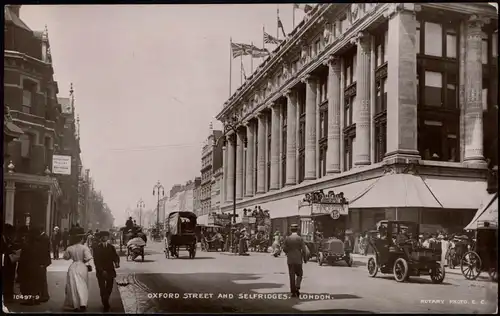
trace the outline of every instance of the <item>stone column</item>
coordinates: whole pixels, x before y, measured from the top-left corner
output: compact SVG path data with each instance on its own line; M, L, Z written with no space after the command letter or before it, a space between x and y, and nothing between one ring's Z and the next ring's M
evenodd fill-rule
M227 200L226 193L226 188L227 182L226 184L227 170L227 162L228 164L227 157L227 147L225 146L223 146L222 151L223 167L222 180L221 178L222 183L220 187L221 189L221 205L225 204L226 200Z
M237 143L236 148L237 152L236 161L236 199L243 199L244 169L244 135L242 132L238 132L237 135Z
M279 189L279 165L280 161L279 152L279 140L280 128L279 124L280 110L278 104L272 104L271 108L271 154L270 160L271 162L270 186L269 190L275 190Z
M415 40L416 36L416 20L415 11L421 7L412 3L397 3L391 4L385 15L389 20L388 37L388 73L387 84L390 88L387 95L387 151L385 159L398 158L416 160L420 159L417 144L417 98L416 75L417 64Z
M370 165L370 117L371 119L370 110L370 37L368 33L361 32L351 41L357 44L357 66L356 97L357 103L354 107L356 120L356 139L353 158L354 166Z
M52 192L50 188L47 194L46 215L46 223L45 232L48 234L52 233L51 232L51 226L52 199Z
M295 101L296 115L295 122L296 126L295 131L295 140L296 147L295 152L296 162L295 166L296 174L296 184L298 184L300 179L300 156L299 152L300 144L300 135L299 131L300 123L300 106L298 102L298 98L296 90L295 92L294 97Z
M232 135L228 135L227 148L227 166L226 189L226 197L227 197L226 201L233 201L234 195L233 180L235 176L234 172L235 162L234 152L236 150L234 142L234 133L230 134Z
M490 21L473 14L469 19L467 25L467 33L465 69L465 97L466 101L465 108L465 151L464 162L468 164L485 164L483 153L483 118L482 95L482 38L482 26Z
M341 142L340 135L341 126L340 125L340 112L341 108L340 99L342 89L340 85L341 81L341 71L340 58L335 56L330 56L328 60L329 71L328 80L328 129L326 170L328 174L336 173L340 172L340 159L341 155L340 146Z
M317 148L316 138L316 78L310 75L307 75L301 80L306 83L306 89L305 130L305 180L312 180L316 179L316 146Z
M257 162L258 160L257 167L257 194L265 193L265 184L266 162L266 144L267 138L265 125L265 121L266 117L263 113L259 113L258 118L258 153Z
M6 182L5 189L5 222L6 224L10 224L14 226L14 214L15 192L15 181L11 180L7 180Z
M284 113L284 107L282 103L280 103L279 106L279 163L278 161L279 167L279 186L280 190L283 186L284 188L283 173L287 170L283 170L283 164L282 164L284 152L283 154L283 133Z
M255 144L254 126L254 122L251 121L246 124L247 130L247 146L246 169L246 184L245 197L249 197L253 196L253 178L254 172L253 165L255 152L254 148Z
M315 133L316 137L315 139L316 149L316 177L317 179L321 178L321 173L320 175L321 170L320 161L320 150L319 141L321 136L320 133L320 110L319 108L321 100L321 83L319 78L317 79L316 90L316 99L315 103L316 111L316 129Z
M285 93L287 100L287 115L286 154L286 181L285 185L295 185L297 180L296 167L297 163L298 163L296 159L297 145L296 131L298 130L297 121L296 123L297 115L297 102L296 93L289 90Z
M370 146L370 160L372 164L376 162L375 155L375 147L376 143L375 136L375 122L373 118L375 113L376 101L376 87L375 76L376 62L375 49L376 51L375 42L375 36L372 35L371 38L370 61L371 59L370 66L370 78L369 82L370 90Z

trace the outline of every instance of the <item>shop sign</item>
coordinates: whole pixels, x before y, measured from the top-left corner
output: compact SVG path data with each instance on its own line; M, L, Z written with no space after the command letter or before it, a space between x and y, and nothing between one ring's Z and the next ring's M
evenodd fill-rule
M30 183L22 183L18 182L17 184L16 182L16 189L21 190L46 190L48 189L47 185L43 185Z
M71 175L71 156L61 155L53 155L52 167L52 171L54 174L65 175Z

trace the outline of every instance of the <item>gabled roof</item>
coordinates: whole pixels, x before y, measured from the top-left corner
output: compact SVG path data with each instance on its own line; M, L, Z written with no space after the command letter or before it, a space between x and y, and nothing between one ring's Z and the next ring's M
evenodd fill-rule
M4 8L5 20L6 22L9 21L15 25L26 30L30 32L32 32L32 30L11 10L9 5L5 5Z

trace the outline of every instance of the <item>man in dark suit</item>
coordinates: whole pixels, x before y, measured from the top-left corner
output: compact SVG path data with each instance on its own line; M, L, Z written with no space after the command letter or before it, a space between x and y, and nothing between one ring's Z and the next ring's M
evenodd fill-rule
M119 264L120 260L115 248L115 247L108 242L109 236L109 232L103 231L96 237L100 238L100 242L93 249L94 262L96 269L96 276L99 284L101 300L104 308L104 312L108 312L110 309L109 299L113 289L114 281L116 274L115 267L119 269Z
M51 245L52 246L53 258L54 260L58 260L59 258L59 251L62 237L59 227L55 226L54 229L52 236Z
M33 259L37 262L36 269L36 278L35 282L37 290L40 296L40 302L47 302L50 298L48 290L47 275L47 267L51 264L50 245L50 238L45 232L44 228L38 227L37 231L38 235L35 241L35 256Z
M292 224L290 228L291 232L290 236L286 237L284 243L283 250L287 256L287 261L289 274L290 284L290 289L293 297L298 297L300 294L300 288L303 275L303 270L302 263L306 263L308 258L306 245L302 237L298 235L298 224Z

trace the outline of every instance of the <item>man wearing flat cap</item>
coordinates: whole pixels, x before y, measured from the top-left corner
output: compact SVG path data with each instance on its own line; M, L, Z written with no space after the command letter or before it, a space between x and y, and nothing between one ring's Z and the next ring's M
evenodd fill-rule
M285 239L284 244L283 250L287 256L288 272L289 270L290 288L292 297L298 297L300 294L300 288L303 275L303 268L302 264L307 262L308 256L306 245L302 237L298 235L298 224L292 224L290 228L291 234Z
M99 284L101 300L103 305L104 312L108 312L110 309L109 299L112 292L116 275L115 268L119 268L120 259L116 251L115 247L108 242L110 234L108 231L101 231L96 237L100 240L93 250L94 262L96 269L96 276Z

